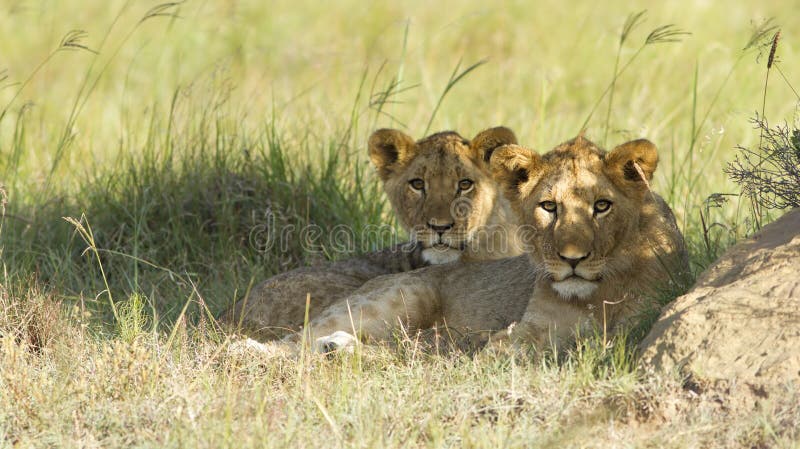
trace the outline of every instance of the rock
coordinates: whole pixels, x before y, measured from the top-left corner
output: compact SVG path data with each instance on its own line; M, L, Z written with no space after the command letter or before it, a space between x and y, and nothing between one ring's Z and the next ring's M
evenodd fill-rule
M677 370L690 377L690 384L706 386L725 393L732 403L753 404L800 386L800 209L794 209L750 238L734 246L700 276L692 290L667 306L650 332L640 345L642 365L646 368L660 370Z

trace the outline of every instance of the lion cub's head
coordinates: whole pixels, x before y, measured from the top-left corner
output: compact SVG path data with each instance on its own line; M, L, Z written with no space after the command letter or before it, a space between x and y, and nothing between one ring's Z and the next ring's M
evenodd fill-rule
M682 256L683 240L674 223L674 218L662 199L649 191L649 184L658 161L656 147L648 140L636 140L621 145L606 153L582 136L558 146L543 157L530 150L515 145L498 148L490 160L496 179L505 186L509 199L525 226L531 226L522 234L533 261L541 268L542 280L550 284L555 293L565 299L585 300L613 285L640 275L664 278L654 273L660 266L657 253Z
M494 150L503 145L516 143L516 137L509 128L497 127L481 132L470 141L453 132L441 132L415 142L411 137L400 131L391 129L381 129L373 133L369 140L369 156L384 184L385 191L401 223L422 246L424 260L433 264L450 262L459 258L475 237L476 232L492 220L500 194L488 167L488 160Z

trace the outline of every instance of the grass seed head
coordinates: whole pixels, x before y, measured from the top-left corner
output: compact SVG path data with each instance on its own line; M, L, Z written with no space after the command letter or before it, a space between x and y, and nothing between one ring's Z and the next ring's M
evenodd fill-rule
M781 32L778 30L775 34L772 40L772 43L768 59L767 66L768 70L772 67L775 57L775 55Z

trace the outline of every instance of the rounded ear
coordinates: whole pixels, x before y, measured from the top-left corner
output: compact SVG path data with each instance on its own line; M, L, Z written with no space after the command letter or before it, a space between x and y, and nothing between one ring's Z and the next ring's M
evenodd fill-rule
M541 156L529 149L516 145L503 145L495 150L491 156L490 162L490 166L494 179L504 188L509 199L512 200L518 198L521 192L521 186L530 181L538 178L538 173L543 164Z
M416 147L415 142L411 137L401 131L393 129L379 129L370 136L368 143L368 148L370 160L376 168L381 179L385 181L393 171L401 167L410 159L414 152Z
M656 146L647 139L638 139L618 146L605 155L605 165L608 174L615 183L621 186L630 186L637 189L644 188L649 188L649 183L657 166L658 158Z
M470 146L473 151L476 158L488 163L494 151L498 148L504 145L515 145L518 143L514 132L509 128L500 126L487 129L477 134L470 143Z

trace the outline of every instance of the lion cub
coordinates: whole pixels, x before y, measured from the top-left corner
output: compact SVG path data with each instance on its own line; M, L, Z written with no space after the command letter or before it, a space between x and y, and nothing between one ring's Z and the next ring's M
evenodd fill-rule
M412 242L321 266L300 268L277 275L256 286L247 297L239 301L222 314L221 319L228 326L239 327L254 338L265 339L275 338L300 329L304 321L307 295L311 295L309 317L314 318L323 310L352 293L366 282L379 276L408 271L429 265L438 265L460 260L480 260L497 259L521 254L522 250L516 236L515 216L491 174L488 163L491 153L500 146L517 143L514 134L509 128L497 127L482 131L470 141L453 132L441 132L415 142L411 137L398 130L382 129L373 133L369 140L369 156L378 173L396 216L412 238Z
M617 327L644 307L644 299L658 288L688 271L688 259L683 238L668 205L648 187L658 160L656 147L646 139L627 142L607 153L580 136L543 155L513 144L496 149L491 157L491 168L525 227L520 234L528 255L497 261L470 262L444 267L431 267L372 280L309 323L318 351L329 351L355 343L354 331L361 339L388 340L398 323L415 330L439 324L465 331L480 331L485 336L518 322L516 326L499 334L515 342L551 347L571 338L576 330L600 326Z

